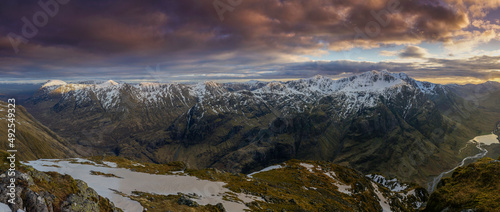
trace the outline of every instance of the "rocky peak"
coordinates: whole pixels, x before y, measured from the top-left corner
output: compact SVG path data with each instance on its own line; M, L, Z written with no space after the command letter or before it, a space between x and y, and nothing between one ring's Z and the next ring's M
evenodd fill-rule
M426 92L434 88L435 84L417 81L409 77L403 73L391 73L386 70L380 71L372 71L337 80L334 80L328 77L317 75L313 77L284 83L270 83L267 85L268 89L264 89L258 92L265 92L282 91L286 88L290 91L285 93L294 93L327 95L331 95L338 92L347 93L355 93L362 92L379 93L388 89L404 85L410 85L419 89L424 92Z
M222 84L211 81L207 81L205 82L201 82L192 87L191 92L190 92L192 96L196 96L197 97L201 100L206 96L212 98L215 96L220 95L228 91L224 88Z
M112 80L109 80L105 82L100 84L99 85L104 87L105 85L105 87L110 86L118 85L119 83L116 82Z
M48 80L46 83L41 86L40 91L47 93L52 91L60 87L61 86L67 85L67 83L63 81L59 80Z
M398 74L394 74L384 70L382 71L372 71L363 73L359 75L352 76L348 78L342 79L338 81L340 85L339 87L341 91L377 91L405 83L405 82Z
M51 87L56 86L66 85L67 83L63 81L59 80L48 80L41 88Z

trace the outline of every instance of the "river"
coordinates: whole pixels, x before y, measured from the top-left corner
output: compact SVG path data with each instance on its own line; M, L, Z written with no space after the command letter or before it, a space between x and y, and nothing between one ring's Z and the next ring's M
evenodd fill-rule
M454 168L447 171L443 172L432 180L432 181L428 183L428 189L429 193L432 193L442 177L454 171L455 169L464 165L466 161L471 160L476 160L481 158L485 156L488 152L489 151L482 147L482 145L490 145L495 143L499 143L498 136L494 134L488 134L490 135L486 135L478 136L468 142L465 147L460 150L460 152L470 144L476 144L476 148L481 151L481 152L475 155L466 157L455 167Z

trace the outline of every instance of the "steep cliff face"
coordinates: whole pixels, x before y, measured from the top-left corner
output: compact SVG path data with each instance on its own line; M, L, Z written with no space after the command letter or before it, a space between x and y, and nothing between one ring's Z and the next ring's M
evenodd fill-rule
M321 76L289 82L226 84L207 82L194 85L146 83L134 85L112 81L70 84L59 81L51 81L44 85L26 106L43 123L70 142L74 150L83 155L108 154L119 155L161 163L172 161L182 161L192 168L214 167L225 170L249 172L273 163L281 162L292 158L334 161L345 165L349 165L366 173L377 172L423 183L429 175L436 174L444 168L450 168L458 159L455 155L458 146L474 136L474 132L446 114L456 114L461 112L460 106L462 98L450 92L446 86L417 81L404 74L372 71L340 80L333 80Z
M25 108L19 105L16 105L15 112L15 117L13 123L17 127L15 127L15 148L18 151L17 158L21 160L31 160L43 158L57 158L74 157L78 155L74 151L67 147L68 143L62 138L57 135L52 131L36 120L27 112ZM7 131L8 124L13 124L9 122L8 111L8 103L0 101L0 144L5 150L9 143Z

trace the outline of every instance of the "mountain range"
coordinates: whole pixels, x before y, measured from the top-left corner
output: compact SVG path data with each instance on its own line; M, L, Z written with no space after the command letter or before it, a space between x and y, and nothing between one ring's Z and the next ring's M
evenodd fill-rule
M430 177L455 166L462 157L458 152L465 143L478 134L491 132L500 119L499 102L488 97L500 95L499 83L490 82L480 85L476 92L468 87L459 85L442 85L418 81L402 73L392 73L385 71L373 71L337 80L321 76L286 82L266 82L228 83L205 82L196 84L158 83L142 83L138 84L118 83L114 81L69 83L57 80L48 81L24 105L33 116L68 142L71 149L81 156L104 155L119 155L130 159L160 163L183 161L191 168L215 168L226 171L247 173L291 159L318 160L327 160L356 169L366 174L377 173L424 185Z

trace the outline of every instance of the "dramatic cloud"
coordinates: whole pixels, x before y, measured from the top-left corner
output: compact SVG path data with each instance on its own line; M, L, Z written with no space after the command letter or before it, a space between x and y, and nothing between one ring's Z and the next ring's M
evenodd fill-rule
M409 46L407 47L399 53L399 57L404 58L425 58L428 54L427 50L423 48L416 46Z
M496 9L500 7L500 0L444 0L447 2L452 6L453 6L459 9L463 12L466 12L471 14L474 18L486 16L488 12L492 9Z
M454 78L458 82L462 82L463 78L472 79L475 81L488 80L494 80L500 78L500 56L491 57L489 56L482 56L465 59L429 59L424 63L408 62L404 63L398 62L369 62L347 61L316 62L312 62L289 64L283 68L281 74L288 76L293 76L297 78L312 76L311 74L317 74L331 76L335 76L348 73L353 74L374 70L381 70L386 69L392 72L403 72L419 79L446 78Z
M395 45L411 45L398 55L404 57L426 57L425 51L416 46L423 42L443 43L449 46L475 46L497 38L497 25L493 22L474 20L475 31L467 30L473 18L484 17L488 11L498 7L498 1L447 0L439 1L378 0L374 1L356 0L347 1L329 0L259 0L226 1L222 0L146 0L142 1L124 0L103 0L99 1L73 0L36 0L30 1L0 1L0 76L12 78L76 77L105 76L133 79L148 74L146 67L160 65L159 73L168 76L206 74L203 76L242 77L257 77L263 73L280 72L281 64L308 62L308 57L326 54L330 51L343 51L355 48L367 49ZM381 55L391 55L388 50Z
M448 40L451 32L462 28L469 23L467 16L447 7L413 1L380 0L367 2L363 0L343 1L313 0L290 0L286 1L266 0L243 1L240 5L233 7L224 2L225 8L234 8L233 12L223 9L224 22L220 20L212 1L189 0L185 1L93 1L73 0L65 5L61 5L53 17L49 17L48 24L40 28L38 34L27 45L47 45L68 48L77 48L83 51L104 54L143 50L180 52L188 50L210 49L225 50L229 48L265 48L285 51L308 52L326 44L331 49L344 49L356 46L369 46L396 43L411 43L423 40ZM32 0L31 3L1 3L2 13L5 17L2 21L4 35L12 32L22 35L23 16L32 22L36 13L43 10Z

